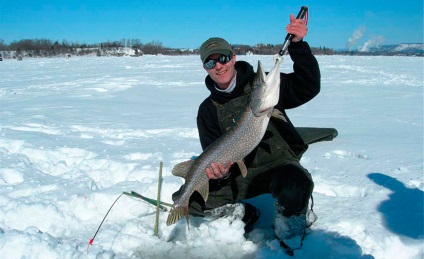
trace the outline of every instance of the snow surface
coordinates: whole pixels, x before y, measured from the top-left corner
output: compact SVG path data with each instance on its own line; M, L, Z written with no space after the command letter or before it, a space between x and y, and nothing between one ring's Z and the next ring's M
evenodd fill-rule
M171 175L172 166L201 152L195 120L198 105L208 94L203 82L205 75L198 56L144 56L137 58L99 57L5 60L0 65L0 258L283 258L287 257L273 237L273 222L272 197L264 195L251 201L262 210L262 216L247 240L244 236L240 213L217 219L190 217L190 228L183 219L171 226L166 226L167 212L161 212L158 237L154 236L155 207L141 200L124 195L117 201L87 254L87 246L108 209L121 193L134 191L151 198L157 198L159 163L163 161L162 201L171 203L171 195L183 183L182 179ZM295 126L334 127L340 133L335 141L312 144L300 162L311 172L315 182L314 209L318 218L300 250L295 251L295 258L423 258L424 251L423 200L423 58L404 57L317 56L322 74L322 91L313 101L288 112ZM268 70L272 67L272 56L252 56L238 56L256 66L259 59ZM280 69L284 72L292 72L292 63L288 57Z

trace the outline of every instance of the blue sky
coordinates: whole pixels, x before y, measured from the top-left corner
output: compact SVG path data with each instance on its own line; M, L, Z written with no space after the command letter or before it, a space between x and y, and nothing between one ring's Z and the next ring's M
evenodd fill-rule
M70 42L91 43L137 38L146 43L153 41L161 42L165 47L180 48L198 48L203 41L212 36L225 37L231 44L245 44L254 45L260 43L281 44L286 34L285 27L289 21L289 13L297 14L301 6L309 6L309 33L305 39L314 47L325 47L337 49L349 48L358 48L371 42L376 44L423 43L423 0L417 0L374 0L361 0L339 1L319 0L301 1L247 0L229 1L175 0L171 1L165 0L148 1L138 0L85 0L72 0L68 1L54 0L0 0L0 38L7 43L23 39L43 38L61 41L65 39Z

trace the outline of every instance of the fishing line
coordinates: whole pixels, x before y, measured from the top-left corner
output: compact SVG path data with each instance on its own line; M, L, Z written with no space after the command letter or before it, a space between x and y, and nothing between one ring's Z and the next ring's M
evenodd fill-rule
M121 197L124 193L121 193L118 197L113 203L104 217L99 226L93 237L91 238L87 247L87 253L88 255L89 246L93 244L94 240L100 229L106 218L111 210L115 204Z

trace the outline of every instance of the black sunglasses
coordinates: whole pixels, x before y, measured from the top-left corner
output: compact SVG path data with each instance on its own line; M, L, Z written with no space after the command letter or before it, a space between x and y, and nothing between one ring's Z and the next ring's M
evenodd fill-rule
M207 59L203 65L205 69L211 69L215 67L217 62L221 63L219 64L225 64L232 60L233 53L231 53L228 55L221 54L217 59Z

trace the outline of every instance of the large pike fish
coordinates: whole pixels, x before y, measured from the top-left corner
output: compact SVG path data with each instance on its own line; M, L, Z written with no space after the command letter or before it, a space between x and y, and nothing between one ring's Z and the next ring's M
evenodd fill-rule
M209 191L209 180L205 172L206 168L210 167L211 163L221 162L224 167L228 166L230 162L237 162L244 177L247 175L247 169L242 160L259 144L264 135L270 119L274 107L279 101L280 81L279 60L266 76L262 68L261 62L259 60L257 72L251 92L250 100L234 126L202 152L198 158L177 164L173 169L172 174L185 178L185 182L167 218L167 225L175 224L184 215L189 223L188 212L189 199L195 190L200 193L205 201L208 199Z

